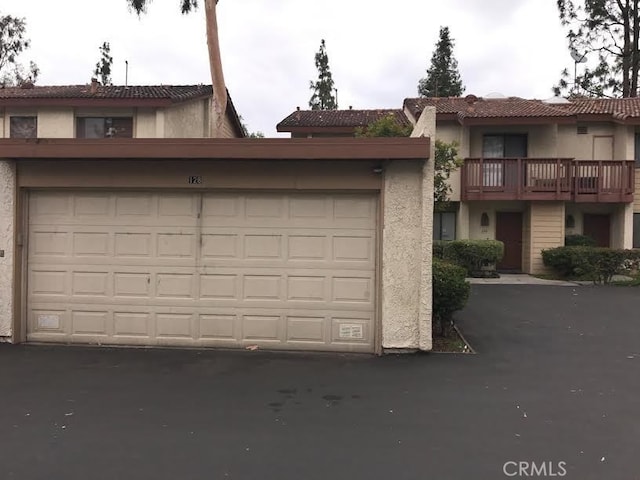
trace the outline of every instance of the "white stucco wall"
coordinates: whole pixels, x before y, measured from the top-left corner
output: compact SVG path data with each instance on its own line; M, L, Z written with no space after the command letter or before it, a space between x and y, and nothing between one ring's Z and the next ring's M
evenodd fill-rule
M135 138L157 138L156 125L156 113L155 109L147 108L140 108L136 110L134 126L134 134Z
M389 164L385 172L382 254L382 345L385 350L418 350L428 351L432 349L432 331L431 327L432 307L432 240L433 218L433 143L428 161L395 161ZM428 136L435 139L435 108L427 108L423 113L412 136Z
M615 133L615 128L612 124L604 123L586 123L588 134L577 134L577 127L575 124L561 125L558 128L558 156L562 158L574 158L578 160L590 160L594 158L593 145L593 140L594 136L613 136Z
M421 270L420 257L420 250L422 239L422 203L420 199L422 195L422 165L415 161L394 161L385 170L382 276L382 344L384 349L417 349L419 337L419 295Z
M43 108L38 111L37 129L39 138L73 138L75 135L75 123L74 110L71 108Z
M13 283L14 269L14 239L15 227L14 223L15 199L15 186L16 182L15 169L15 162L0 160L0 250L4 250L4 257L0 257L0 342L9 340L12 333L14 282Z
M208 101L200 99L165 109L164 130L164 136L167 138L202 138L207 136L208 114L206 112Z

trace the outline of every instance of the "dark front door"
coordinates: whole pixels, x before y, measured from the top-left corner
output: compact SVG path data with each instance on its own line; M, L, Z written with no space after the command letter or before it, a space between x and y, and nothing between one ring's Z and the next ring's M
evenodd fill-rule
M583 234L594 239L598 247L610 247L610 215L594 214L584 214L583 221Z
M502 262L497 265L498 270L518 271L522 271L522 247L523 225L523 218L521 212L497 212L496 217L496 239L504 243L504 256Z

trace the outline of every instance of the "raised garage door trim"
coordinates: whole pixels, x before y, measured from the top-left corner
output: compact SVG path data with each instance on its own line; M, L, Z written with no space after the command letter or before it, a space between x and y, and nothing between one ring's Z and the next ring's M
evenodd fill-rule
M371 194L283 193L228 193L85 192L33 191L29 196L28 221L27 340L45 342L142 345L243 347L254 344L262 348L374 352L376 301L375 297L377 196Z

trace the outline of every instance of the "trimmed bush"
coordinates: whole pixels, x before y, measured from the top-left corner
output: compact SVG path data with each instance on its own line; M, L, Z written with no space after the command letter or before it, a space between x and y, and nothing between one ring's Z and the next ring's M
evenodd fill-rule
M592 237L585 235L580 235L577 234L573 235L569 235L565 237L565 246L585 246L596 247L596 242Z
M484 276L487 267L495 266L503 258L504 252L504 245L502 242L493 240L457 240L455 241L440 241L434 242L434 256L463 267L468 275L473 276Z
M433 284L433 330L435 335L448 336L453 325L453 314L457 311L462 309L466 305L470 291L470 285L465 279L466 273L464 268L445 261L434 258L433 263L433 272L432 276Z
M542 251L544 265L552 268L563 277L580 277L589 279L596 283L608 284L615 274L627 272L640 262L640 251L603 248L584 246L566 246Z

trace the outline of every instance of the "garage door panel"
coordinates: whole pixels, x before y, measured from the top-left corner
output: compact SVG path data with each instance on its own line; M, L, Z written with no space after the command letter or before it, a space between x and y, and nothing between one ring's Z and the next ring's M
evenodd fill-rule
M136 222L141 220L145 220L153 216L155 204L154 199L154 195L150 194L132 194L130 195L125 193L115 197L115 213L120 222Z
M112 333L109 328L109 312L105 311L100 312L92 311L73 311L71 315L71 331L72 335L108 336L113 334Z
M31 295L35 295L43 297L61 296L66 298L70 293L68 277L68 273L65 269L57 270L42 269L38 268L31 271L29 277L29 291Z
M282 316L273 314L262 314L254 313L242 316L242 339L250 341L273 342L280 342L282 327Z
M202 258L205 263L209 260L218 260L222 259L229 260L235 260L240 258L241 247L240 242L241 238L238 234L232 233L209 233L203 232L202 237Z
M110 273L105 271L74 271L71 275L71 294L74 296L84 296L107 297L112 296L113 294L110 287Z
M29 245L29 255L32 261L36 260L40 257L63 257L69 255L70 251L69 241L70 235L65 231L61 232L44 229L41 230L35 229L31 231Z
M238 318L236 315L228 314L201 314L199 317L199 324L200 338L207 340L218 340L234 342L237 342Z
M286 317L287 327L287 342L313 343L319 346L326 342L327 338L327 320L325 316L301 316L289 315Z
M67 333L65 327L69 324L68 311L55 305L42 305L42 308L33 309L30 313L28 320L28 324L30 332L36 332L48 334L55 336L65 335Z
M255 344L262 348L373 351L375 299L375 248L376 202L372 196L324 194L254 194L222 193L190 194L134 193L65 193L33 192L30 197L28 251L28 339L33 341L114 344L242 347Z
M112 196L105 194L92 194L87 193L83 194L78 194L73 197L73 213L75 218L86 216L90 217L99 216L108 216L112 214L113 208L112 201L115 201Z
M148 338L152 336L150 331L151 321L151 314L144 312L114 312L114 332L113 330L114 337L141 337Z
M114 257L126 257L128 262L133 257L150 258L153 254L152 245L154 244L153 239L153 234L149 232L114 232Z
M49 223L57 218L64 219L68 219L71 215L71 208L73 197L63 192L39 192L38 196L32 196L30 200L30 217L36 225L40 220L43 223Z

